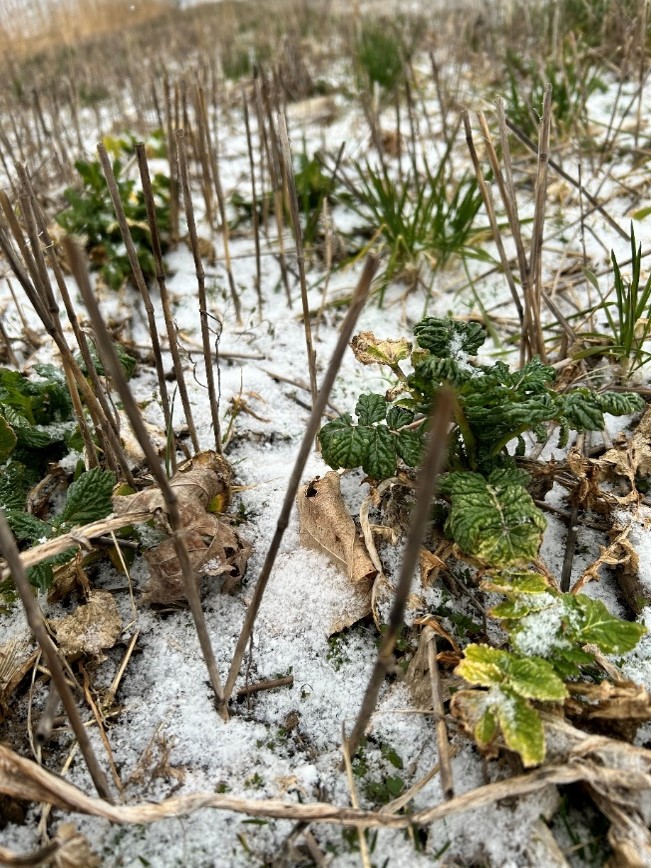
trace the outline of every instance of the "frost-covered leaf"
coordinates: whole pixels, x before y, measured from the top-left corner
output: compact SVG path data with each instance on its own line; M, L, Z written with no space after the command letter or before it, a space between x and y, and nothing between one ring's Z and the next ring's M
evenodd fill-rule
M318 437L322 450L322 457L327 464L334 469L343 468L350 469L360 467L367 456L369 441L369 429L353 425L350 414L346 414L328 423L320 430Z
M533 613L545 610L555 605L556 601L555 597L550 594L544 594L537 593L533 594L523 594L515 595L511 598L491 608L490 611L491 616L497 618L505 620L512 620L524 618Z
M462 352L474 356L486 338L486 333L482 326L474 322L465 323L445 318L426 317L414 327L414 334L418 343L422 348L427 349L434 355L440 357L458 357Z
M647 631L646 627L638 623L625 621L611 614L605 605L601 600L591 598L581 594L577 594L573 598L574 609L581 615L581 625L576 634L576 641L581 644L596 644L602 652L608 654L621 654L632 650Z
M395 475L397 467L396 435L383 426L366 429L368 438L366 455L362 463L363 471L375 479L383 480Z
M451 506L445 530L465 553L490 566L503 566L524 564L534 559L537 555L546 523L521 481L521 474L510 470L501 469L492 472L487 478L480 474L467 472L454 472L443 478L440 485L441 492L450 498Z
M115 478L111 472L97 468L93 468L80 476L68 489L66 501L63 511L59 518L59 523L76 524L84 524L101 519L110 514L113 510L111 499Z
M370 393L372 394L364 394L359 397L355 410L360 425L371 425L384 420L387 412L386 401L384 395Z
M400 361L408 358L412 348L412 344L404 339L393 340L389 339L383 340L376 338L372 332L362 332L352 338L351 347L357 360L366 365L371 364L385 364L393 367Z
M510 691L502 690L502 700L494 706L506 746L519 754L525 767L530 767L538 765L543 762L545 755L545 743L542 722L538 713L525 699Z

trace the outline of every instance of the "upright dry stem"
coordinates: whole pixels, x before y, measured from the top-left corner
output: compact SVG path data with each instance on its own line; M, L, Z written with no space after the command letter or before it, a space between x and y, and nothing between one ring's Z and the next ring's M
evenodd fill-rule
M297 193L292 164L290 147L285 115L280 112L278 119L280 146L288 192L291 216L294 230L300 284L307 357L310 383L313 403L315 401L317 392L316 367L316 358L313 346L305 270L305 262Z
M346 316L341 328L340 334L317 396L313 404L311 413L288 485L274 535L253 594L236 647L224 690L224 698L227 703L233 690L269 578L285 531L288 525L289 519L303 471L321 422L332 387L354 327L368 295L372 281L378 265L377 257L370 255L367 260Z
M147 460L150 470L158 485L165 502L175 549L182 575L186 593L219 712L223 717L227 717L218 669L206 624L185 538L185 529L181 519L177 498L162 467L158 456L148 435L136 403L132 395L91 287L85 263L79 250L68 238L65 243L67 255L88 311L102 356L106 359L114 385L122 401L133 430Z
M176 143L179 166L180 181L184 200L189 239L194 261L197 279L202 342L209 401L215 441L216 452L221 455L223 451L219 418L219 396L215 386L213 363L205 286L205 274L199 250L190 186L184 136L184 130L176 130Z
M449 389L442 387L430 412L428 442L418 475L418 487L394 600L387 625L373 671L369 680L360 711L348 741L349 754L354 755L368 723L376 707L380 688L393 663L393 653L399 632L403 624L404 614L426 527L430 517L432 499L434 495L437 479L446 457L449 422L452 418L453 396Z
M0 549L7 563L23 605L30 628L46 659L54 684L63 703L67 715L94 784L99 796L107 801L112 802L107 779L96 757L86 729L82 720L56 648L48 632L44 617L29 585L25 571L21 561L16 542L5 517L4 513L0 510Z

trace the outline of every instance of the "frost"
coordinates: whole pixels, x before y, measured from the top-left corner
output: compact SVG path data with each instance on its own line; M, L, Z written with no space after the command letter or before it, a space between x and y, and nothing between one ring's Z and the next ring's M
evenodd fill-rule
M511 639L514 649L527 656L536 656L546 658L552 655L553 650L570 647L571 643L559 635L563 620L566 614L564 609L561 605L557 604L544 610L527 615L520 620L521 629L512 635Z

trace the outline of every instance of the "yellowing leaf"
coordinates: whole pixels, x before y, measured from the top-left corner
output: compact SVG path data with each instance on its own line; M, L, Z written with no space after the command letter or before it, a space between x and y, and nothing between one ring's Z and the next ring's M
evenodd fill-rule
M392 339L383 340L376 338L372 332L362 332L352 338L351 347L357 360L366 365L371 364L385 364L394 367L398 362L407 358L411 352L412 344L405 339L390 340Z
M526 700L513 693L506 691L502 691L502 700L494 706L506 746L519 754L525 767L530 767L538 765L543 762L545 755L545 742L542 722L537 711L530 706Z

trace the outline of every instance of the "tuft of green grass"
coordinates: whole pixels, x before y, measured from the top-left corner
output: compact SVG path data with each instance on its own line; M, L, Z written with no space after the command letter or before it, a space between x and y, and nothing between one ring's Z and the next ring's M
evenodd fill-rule
M453 256L478 256L470 246L474 231L474 222L482 202L475 177L465 176L458 182L451 180L447 157L444 158L435 174L426 164L424 176L412 173L403 180L393 178L386 166L377 168L368 163L354 162L355 179L347 185L352 194L348 205L361 217L375 228L387 246L389 255L384 274L384 285L397 278L415 286L420 283L422 270L425 265L432 273L443 268Z
M600 301L587 314L597 314L601 312L605 316L609 332L586 332L582 336L594 345L578 353L575 358L586 358L592 356L603 356L616 360L619 366L619 376L624 381L651 360L651 353L647 347L651 334L651 274L643 283L641 275L641 264L642 256L641 245L637 245L634 230L631 223L631 278L623 275L615 253L611 250L611 258L613 269L613 287L609 292L603 293L595 276L585 269L585 275L599 295Z

